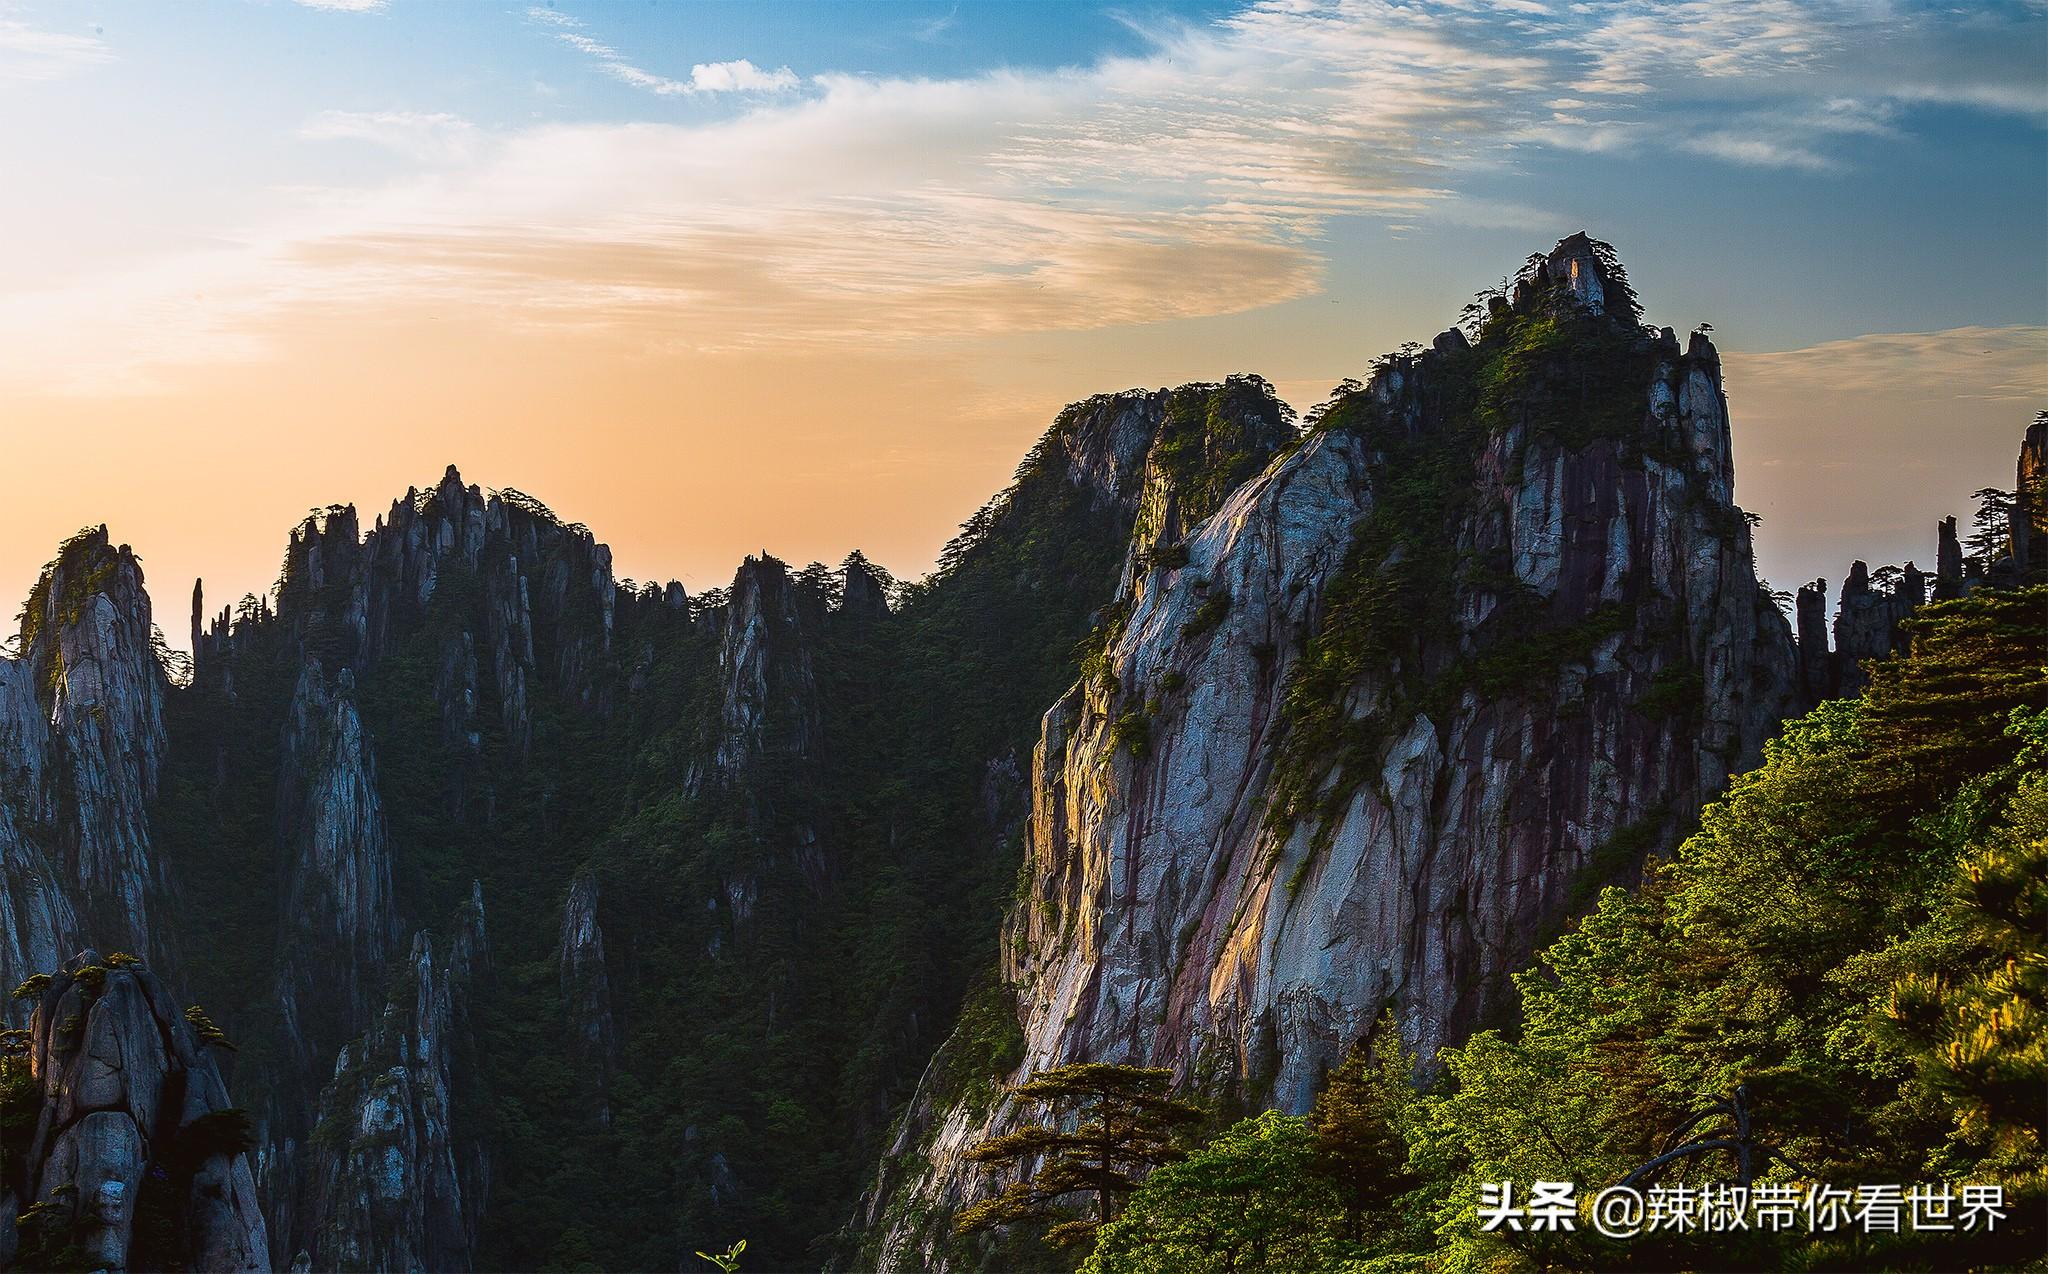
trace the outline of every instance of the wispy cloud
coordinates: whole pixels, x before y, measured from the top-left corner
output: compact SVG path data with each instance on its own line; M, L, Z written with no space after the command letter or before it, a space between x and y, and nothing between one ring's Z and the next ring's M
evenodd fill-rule
M916 40L928 43L937 41L958 24L958 5L956 4L945 14L918 21L911 26L911 37Z
M1827 394L1882 394L1905 401L1964 399L2012 406L2017 421L2034 407L2048 408L2048 327L2023 325L1998 327L1973 326L1935 332L1873 334L1785 352L1728 354L1725 359L1738 383L1778 391L1798 389L1818 397Z
M1880 140L1902 126L1893 83L1937 84L1944 100L2014 88L2005 61L1966 66L1991 29L1873 5L1826 15L1770 0L1679 7L1660 24L1648 3L1470 6L1450 0L1261 0L1217 23L1139 25L1144 51L1082 67L930 80L765 71L744 60L695 66L686 81L650 73L559 10L533 8L528 19L624 82L667 94L789 91L712 122L545 126L497 133L440 114L326 112L303 126L305 137L372 141L429 162L428 170L385 187L315 193L302 217L247 235L238 254L79 284L62 295L0 298L0 356L21 367L67 366L47 348L63 334L52 313L98 314L81 366L254 348L251 315L288 306L475 305L524 323L631 330L652 347L733 348L855 342L870 346L996 333L1087 329L1241 311L1311 294L1322 285L1325 233L1337 217L1558 230L1544 209L1468 196L1474 174L1512 171L1530 145L1621 152L1672 146L1722 162L1823 173L1845 162L1845 140Z
M2009 486L2020 437L2036 411L2048 406L2048 326L1971 327L1929 332L1872 334L1779 353L1724 352L1740 501L1765 517L1757 539L1760 569L1778 583L1842 577L1854 558L1876 564L1912 560L1931 568L1939 518L1972 513L1970 493L1983 486Z
M377 12L388 7L389 0L294 0L295 3L307 8L326 11L357 13Z
M374 144L420 160L458 159L473 153L479 141L478 131L470 121L449 113L425 113L400 111L366 112L328 110L314 116L301 126L300 137L310 140L349 140Z
M786 66L767 71L744 59L694 65L687 79L674 79L642 68L613 47L584 33L585 26L580 20L554 9L536 7L528 9L528 19L551 30L558 40L591 58L605 73L626 84L664 96L741 92L748 93L771 93L792 90L800 84L798 77Z
M0 80L37 81L56 79L83 68L112 61L113 53L98 36L43 30L0 10Z

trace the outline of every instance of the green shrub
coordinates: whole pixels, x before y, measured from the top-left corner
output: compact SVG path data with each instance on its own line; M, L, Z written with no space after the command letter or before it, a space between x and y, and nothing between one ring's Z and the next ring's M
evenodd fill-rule
M1192 641L1206 635L1220 625L1229 612L1232 599L1228 590L1218 587L1213 587L1206 598L1179 630L1182 641Z

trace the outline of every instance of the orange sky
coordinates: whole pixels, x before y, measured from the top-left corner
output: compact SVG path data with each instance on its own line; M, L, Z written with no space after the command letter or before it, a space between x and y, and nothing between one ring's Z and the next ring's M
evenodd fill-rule
M655 350L601 329L564 334L451 311L303 322L274 333L278 355L170 373L146 393L15 397L0 519L0 591L19 599L63 535L101 519L143 555L161 625L182 646L191 579L205 573L211 610L273 581L289 528L312 506L354 501L367 522L410 484L429 485L451 461L474 483L518 486L612 544L622 576L682 580L694 591L725 583L741 557L764 549L792 561L836 561L855 546L902 575L922 574L959 521L1001 485L1061 403L1088 392L1259 369L1231 355L1274 317L1240 319L1209 339L1183 338L1173 356L1109 341L1084 358L1027 337L959 342L877 353L825 348L697 354ZM1767 517L1760 539L1766 571L1791 584L1795 570L1841 579L1849 555L1932 558L1932 519L1944 511L1964 514L1970 484L2005 483L2029 401L2048 399L2048 332L1998 329L1841 342L1795 353L1728 357L1742 502ZM1361 355L1316 377L1297 364L1265 369L1303 407L1367 360Z

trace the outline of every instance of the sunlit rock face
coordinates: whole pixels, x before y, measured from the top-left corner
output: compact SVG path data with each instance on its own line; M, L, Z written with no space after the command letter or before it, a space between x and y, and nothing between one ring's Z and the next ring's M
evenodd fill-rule
M267 1233L247 1155L247 1117L232 1109L208 1042L199 1038L157 975L128 961L87 950L65 963L38 995L29 1028L29 1058L43 1100L26 1156L6 1164L0 1261L34 1269L69 1247L93 1269L268 1270Z
M1034 761L1026 875L1000 946L1025 1044L1019 1074L1078 1060L1165 1066L1194 1088L1296 1112L1389 1005L1405 1039L1427 1059L1505 1005L1506 975L1606 882L1626 878L1804 702L1792 633L1754 575L1748 524L1736 507L1719 358L1702 335L1688 347L1620 318L1616 283L1588 245L1564 242L1500 322L1567 311L1615 325L1602 340L1629 369L1601 428L1543 414L1537 392L1467 415L1474 358L1462 337L1382 364L1353 407L1231 495L1170 552L1136 548L1098 662L1046 716ZM914 1106L864 1220L883 1232L877 1259L893 1267L938 1257L944 1216L990 1188L963 1152L1028 1111L935 1106L928 1095ZM1428 552L1442 552L1443 572L1401 606L1372 610L1376 589ZM1350 750L1335 758L1303 754L1298 740L1307 694ZM1306 674L1383 640L1390 653L1333 682ZM1388 525L1415 508L1452 511L1443 529ZM1456 449L1455 478L1418 496L1414 485Z

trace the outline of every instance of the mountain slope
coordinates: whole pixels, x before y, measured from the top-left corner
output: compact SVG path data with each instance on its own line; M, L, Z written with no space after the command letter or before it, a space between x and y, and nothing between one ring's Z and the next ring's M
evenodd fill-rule
M1475 345L1453 331L1424 353L1394 357L1324 411L1302 446L1235 493L1171 552L1135 554L1083 679L1047 715L1036 755L1026 881L1005 925L1003 973L1024 1038L1016 1074L1079 1060L1161 1065L1217 1097L1301 1111L1330 1067L1394 1004L1404 1037L1427 1057L1500 1007L1507 974L1606 881L1627 877L1646 852L1675 843L1691 816L1800 704L1792 633L1753 573L1748 523L1735 504L1720 364L1709 341L1642 329L1622 274L1601 246L1575 235L1534 266L1488 317ZM944 1246L929 1220L989 1187L961 1154L1022 1114L1000 1096L989 1106L914 1111L924 1144L897 1143L910 1168L869 1205L883 1263L917 1264Z

